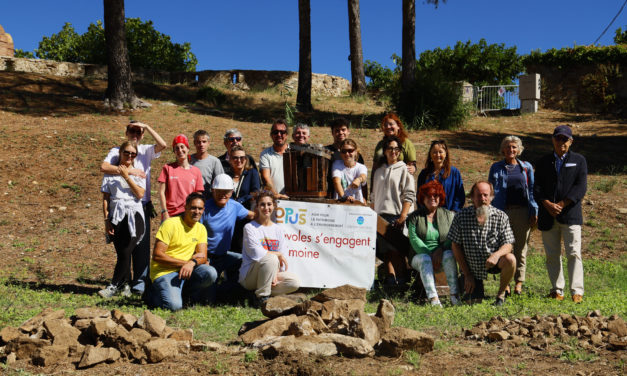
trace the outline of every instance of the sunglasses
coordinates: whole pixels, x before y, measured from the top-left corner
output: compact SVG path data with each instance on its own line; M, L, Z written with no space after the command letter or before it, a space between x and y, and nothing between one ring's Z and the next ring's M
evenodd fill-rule
M436 144L445 144L445 140L439 139L441 140L434 140L431 142L431 146L432 146Z
M271 135L285 135L287 134L287 130L273 130L272 132L271 130Z
M401 148L399 147L387 147L386 150L396 152L400 152L401 150Z
M234 161L242 161L246 160L246 156L233 156L230 158Z
M136 154L138 153L134 152L127 151L126 150L121 153L126 156L132 158L134 158L138 155Z
M356 150L354 149L343 149L342 148L341 153L346 154L352 153Z
M227 140L231 142L236 142L234 141L240 142L242 139L242 137L228 137Z

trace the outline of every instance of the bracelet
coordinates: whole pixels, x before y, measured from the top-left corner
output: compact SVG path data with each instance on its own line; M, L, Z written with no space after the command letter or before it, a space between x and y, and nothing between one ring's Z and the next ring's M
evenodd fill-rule
M163 214L168 210L163 209L161 210L161 214Z
M194 262L195 266L199 265L198 264L198 261L194 258L193 257L190 261Z

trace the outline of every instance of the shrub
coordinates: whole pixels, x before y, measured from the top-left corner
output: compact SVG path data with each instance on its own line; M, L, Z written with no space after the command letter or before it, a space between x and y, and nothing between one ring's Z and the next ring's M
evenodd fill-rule
M197 99L205 101L217 106L221 105L225 102L227 98L225 94L220 90L210 86L206 86L199 89L197 93Z

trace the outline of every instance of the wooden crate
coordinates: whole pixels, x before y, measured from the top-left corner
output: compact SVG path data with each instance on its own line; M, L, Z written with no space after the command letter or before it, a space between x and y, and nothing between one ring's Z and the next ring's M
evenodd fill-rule
M297 145L291 144L289 148L283 154L284 181L285 185L285 194L291 198L326 197L327 193L327 175L328 175L331 153L321 146L307 145Z

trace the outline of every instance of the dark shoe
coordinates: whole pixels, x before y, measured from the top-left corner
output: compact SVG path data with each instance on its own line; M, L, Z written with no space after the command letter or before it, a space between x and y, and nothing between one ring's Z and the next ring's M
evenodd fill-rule
M395 287L398 285L396 277L392 275L388 275L385 279L383 284L385 288L386 287Z
M494 303L492 304L496 307L500 307L503 306L505 302L505 298L497 297Z
M256 297L256 299L254 301L254 307L257 308L262 308L266 303L269 300L270 296L259 296L261 297Z
M510 295L511 297L511 290L509 285L508 285L505 290L505 298L509 297Z
M562 301L564 300L564 296L563 295L556 292L557 291L553 291L546 297L553 299L554 299L558 301Z

